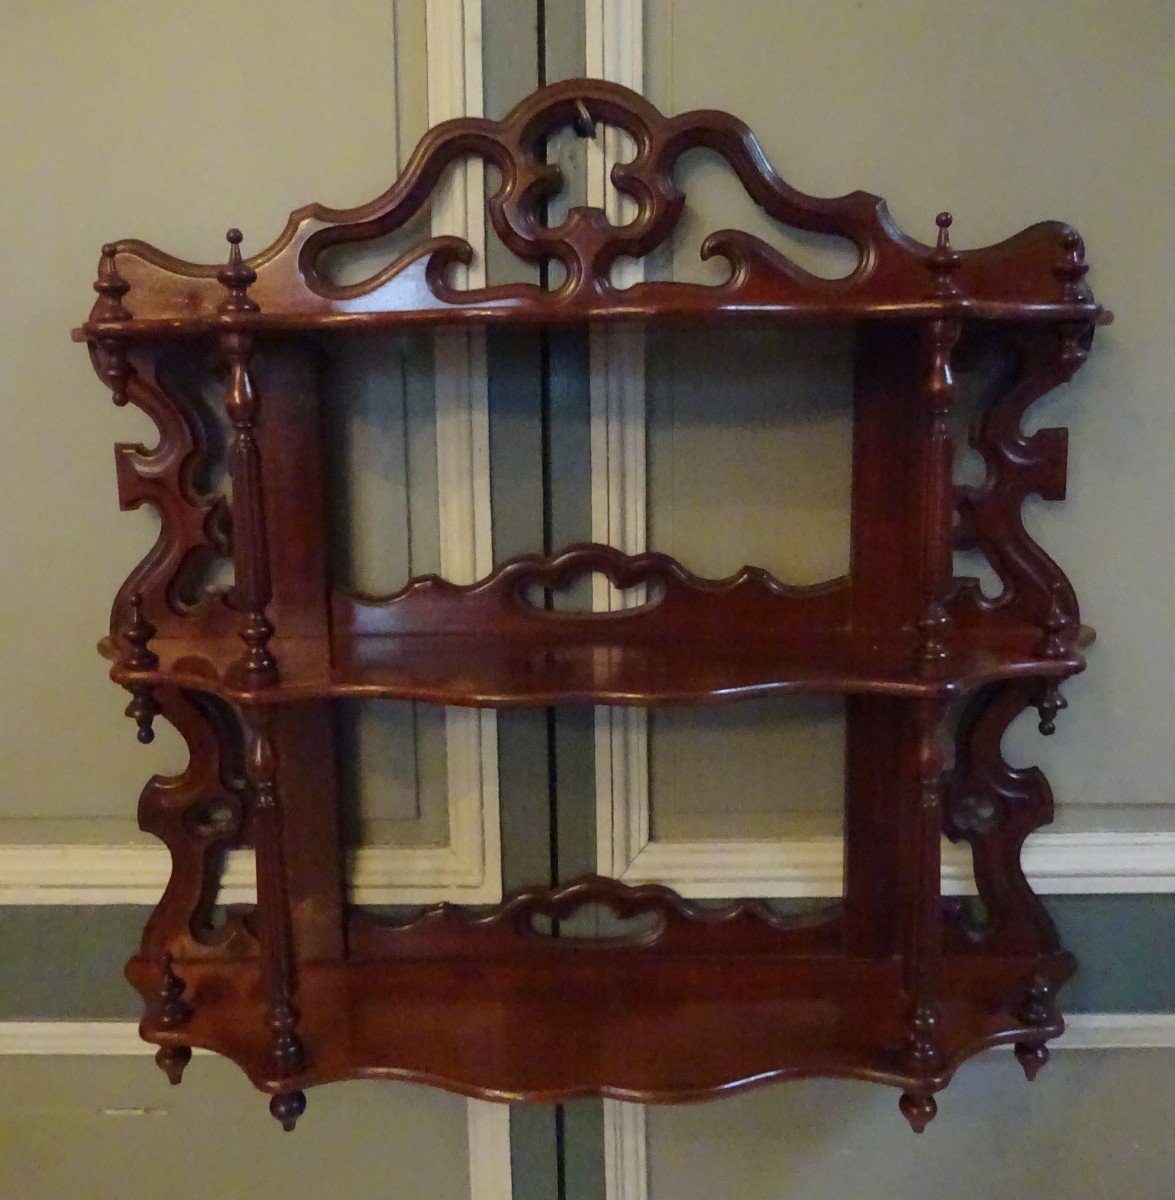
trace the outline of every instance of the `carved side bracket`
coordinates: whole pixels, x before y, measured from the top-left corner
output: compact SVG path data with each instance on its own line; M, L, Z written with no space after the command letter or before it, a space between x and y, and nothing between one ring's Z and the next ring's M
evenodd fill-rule
M1058 933L1043 903L1030 887L1019 860L1027 835L1051 822L1053 815L1053 797L1047 781L1038 767L1013 768L1002 758L1001 741L1012 720L1033 703L1039 682L1029 679L1004 682L977 691L961 715L957 736L956 764L948 783L948 801L944 815L946 835L953 841L971 844L977 888L987 912L986 924L975 936L985 949L1008 954L1057 954L1061 949Z
M134 618L132 599L137 593L161 636L224 632L231 627L232 615L219 597L210 597L193 608L183 605L177 592L182 579L195 560L223 552L229 516L223 497L201 495L192 482L207 452L204 430L179 389L167 390L159 377L157 355L146 349L132 349L122 386L125 399L143 411L156 425L160 438L153 449L135 443L119 443L115 450L120 507L125 512L149 503L159 513L160 531L155 544L119 589L111 611L111 637L116 639ZM90 351L98 375L109 383L111 349L95 344Z
M1079 606L1071 584L1054 560L1028 535L1023 523L1022 506L1029 494L1056 501L1065 498L1068 430L1048 427L1028 436L1022 429L1022 419L1032 403L1073 376L1087 355L1093 327L1067 324L1058 329L1018 327L1012 342L1018 358L1012 377L993 403L980 414L970 434L971 445L982 455L988 472L982 486L958 488L956 500L960 521L956 539L958 549L979 549L987 558L1003 583L1003 592L992 600L983 596L976 580L963 580L953 600L952 610L961 617L974 617L997 610L1013 613L1026 623L1044 628L1052 610L1073 634L1080 624Z
M209 918L215 899L219 861L225 851L245 841L246 806L244 792L237 778L241 753L239 733L228 716L206 697L196 703L190 696L170 688L155 690L161 715L178 730L188 747L189 761L184 771L174 777L154 776L141 793L138 812L140 828L160 839L170 851L173 869L167 886L144 931L141 953L146 958L160 960L167 953L180 960L196 957L256 954L256 941L240 916L230 912L226 924L214 932L209 930Z

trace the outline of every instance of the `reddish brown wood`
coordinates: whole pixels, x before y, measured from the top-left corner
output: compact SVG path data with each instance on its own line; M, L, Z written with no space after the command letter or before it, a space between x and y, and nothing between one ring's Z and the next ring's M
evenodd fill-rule
M999 748L1008 723L1032 704L1047 735L1064 705L1059 682L1084 668L1085 629L1068 579L1023 528L1025 497L1064 498L1066 431L1023 432L1027 406L1080 368L1104 313L1087 287L1083 241L1067 224L1046 221L985 250L956 250L944 212L932 247L906 237L870 193L816 200L784 184L742 122L709 110L666 119L636 94L600 81L571 80L536 92L500 121L461 118L430 130L392 188L359 209L300 208L274 244L246 261L235 229L223 265L192 265L131 239L103 246L89 321L77 332L116 403L139 406L159 429L157 445L117 447L120 504L159 511L160 537L117 594L103 647L145 741L158 714L182 733L191 761L178 777L151 779L140 798L140 823L171 850L172 876L127 973L148 1004L142 1031L174 1083L197 1045L229 1055L265 1091L283 1128L294 1127L311 1084L366 1075L413 1079L492 1099L556 1100L592 1093L650 1102L695 1099L768 1080L825 1073L886 1082L902 1089L901 1110L919 1133L937 1112L934 1095L969 1054L1010 1042L1031 1079L1063 1026L1055 993L1075 967L1018 864L1024 838L1052 818L1052 796L1040 772L1009 767ZM470 586L424 575L387 598L351 595L330 579L317 357L322 339L342 329L501 322L525 324L750 316L856 323L850 575L812 588L790 587L753 565L724 580L702 579L669 557L588 545L507 561ZM345 903L330 702L371 695L457 705L704 704L792 691L846 694L845 897L811 918L784 920L756 901L705 909L667 891L597 878L522 893L487 911L435 907L397 924L382 923ZM731 262L730 277L718 287L656 281L618 292L608 279L616 260L655 251L674 232L685 202L672 173L680 156L697 146L717 152L767 214L800 231L848 238L860 255L844 280L819 280L746 232L717 230L702 248ZM528 262L559 261L565 281L550 292L525 283L456 292L448 273L471 252L459 238L427 238L357 285L327 279L323 252L384 237L415 218L454 161L469 154L493 164L502 179L486 210L504 245ZM600 210L575 206L556 228L541 216L561 177L542 157L543 140L569 124L586 136L597 121L627 129L637 149L612 179L636 204L634 221L616 228ZM979 339L1005 346L1008 366L969 434L988 467L983 485L956 489L947 419L957 397L956 350ZM232 498L202 492L212 450L201 399L173 370L177 354L198 373L227 366ZM591 571L650 594L648 604L604 615L566 612L533 599L534 589L563 590ZM257 851L258 905L211 930L218 857L251 842ZM970 843L985 921L940 896L939 833ZM555 939L543 931L590 904L652 923L639 934ZM1004 585L995 599L951 572L954 548L984 552ZM229 590L188 595L202 565L231 556L235 579ZM955 730L948 725L954 695L965 701Z
M832 200L805 196L779 178L747 125L724 113L704 109L668 119L636 93L607 82L574 78L536 91L500 121L459 117L427 132L396 183L371 203L348 211L313 205L294 211L277 242L249 260L249 295L260 311L224 307L219 268L184 262L135 239L116 242L102 262L131 286L121 300L134 319L109 319L109 307L95 308L79 336L142 337L225 328L256 330L419 322L516 321L525 323L729 314L839 318L956 315L1096 320L1103 315L1081 283L1084 247L1074 230L1058 222L1042 222L995 246L963 252L920 244L896 228L882 199L861 190ZM619 256L643 257L664 243L676 226L685 202L672 172L681 154L703 145L724 158L752 198L772 217L794 228L848 239L859 249L859 265L843 280L824 280L805 271L758 238L741 231L719 230L704 240L702 255L728 259L732 272L722 286L649 281L619 292L608 279ZM533 284L512 284L460 292L447 281L449 270L473 256L469 243L454 237L429 238L359 284L340 286L320 273L320 255L330 247L372 241L404 226L425 206L450 164L471 154L496 166L502 181L486 205L494 230L511 252L530 262L559 261L566 272L562 286L549 292ZM633 222L617 228L598 210L576 205L558 227L547 227L541 216L547 200L563 184L560 172L540 151L549 135L580 122L585 108L594 121L618 125L637 143L634 159L613 168L612 180L638 207Z

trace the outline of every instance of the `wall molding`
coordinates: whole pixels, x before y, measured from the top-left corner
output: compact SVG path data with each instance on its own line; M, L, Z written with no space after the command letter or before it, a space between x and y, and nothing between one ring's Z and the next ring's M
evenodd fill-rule
M661 881L693 899L716 899L752 896L791 898L837 896L841 891L842 842L836 837L773 841L648 842L617 874L630 882ZM52 843L0 845L0 906L155 904L170 872L167 849L153 844L93 845ZM1035 834L1024 851L1023 862L1033 888L1044 894L1106 894L1175 892L1175 833L1091 831ZM376 845L362 847L351 855L349 875L354 902L371 905L431 903L442 886L447 896L460 895L468 867L447 847L414 848ZM223 903L251 903L255 900L253 855L242 849L227 856L220 895ZM944 851L943 893L965 894L973 889L966 851L948 845Z
M441 574L457 583L470 583L488 574L493 566L487 361L484 333L464 330L438 333L434 338L434 379ZM449 809L449 846L443 850L407 850L399 852L404 884L394 902L407 903L446 899L475 903L501 899L499 787L496 713L491 710L447 708L445 712ZM428 0L426 11L429 125L458 116L483 116L482 0ZM458 235L473 247L476 259L455 278L460 288L485 285L485 240L484 174L480 160L467 159L452 173L432 209L432 233Z
M647 805L643 846L631 834L637 822L623 814L613 824L630 837L613 837L611 867L625 882L662 882L691 898L736 898L746 896L785 898L841 896L842 891L843 843L839 837L811 837L787 840L704 840L684 842L659 842L647 840ZM1044 831L1032 835L1021 856L1024 870L1035 891L1044 894L1091 894L1175 892L1175 832ZM942 885L944 894L969 894L975 891L968 849L944 843Z

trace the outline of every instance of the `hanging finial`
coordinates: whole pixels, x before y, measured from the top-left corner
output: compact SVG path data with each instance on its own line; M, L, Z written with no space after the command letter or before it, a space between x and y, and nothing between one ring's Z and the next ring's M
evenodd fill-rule
M949 231L954 219L950 212L944 211L937 214L936 221L938 231L936 244L926 261L926 266L934 276L933 295L940 297L951 297L958 294L958 289L953 279L961 260L959 252L951 247Z
M1038 727L1040 733L1045 736L1052 736L1056 730L1055 720L1058 713L1068 708L1068 702L1060 691L1057 678L1050 678L1043 685L1033 702L1038 712L1040 719Z
M220 313L247 313L259 311L259 307L246 291L257 279L256 273L242 257L240 249L242 234L239 229L231 228L225 234L230 247L228 261L217 274L217 279L227 290L229 294L217 308Z
M185 1025L192 1015L192 1008L183 998L186 985L174 970L171 952L164 954L163 965L163 974L156 992L156 1021L161 1029L172 1030ZM168 1044L160 1047L155 1057L156 1062L173 1086L180 1084L185 1069L193 1056L189 1046Z
M1089 290L1083 280L1089 269L1083 260L1084 249L1082 240L1075 230L1067 229L1060 241L1061 251L1052 273L1062 284L1062 298L1065 302L1076 303L1088 302L1091 298Z

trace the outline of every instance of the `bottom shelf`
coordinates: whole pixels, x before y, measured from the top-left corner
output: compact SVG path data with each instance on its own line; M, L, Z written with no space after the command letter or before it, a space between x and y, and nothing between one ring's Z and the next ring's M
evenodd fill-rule
M208 960L176 963L193 1015L180 1029L161 1029L151 1015L161 976L160 964L135 957L128 965L127 976L149 1003L142 1035L151 1043L209 1048L236 1061L258 1088L273 1093L351 1077L382 1077L423 1082L484 1100L553 1102L590 1094L643 1102L686 1102L773 1080L818 1075L852 1077L930 1092L944 1086L960 1062L986 1047L1016 1041L1038 1044L1062 1032L1063 1022L1028 1027L1017 1015L1028 979L1038 972L1058 984L1072 972L1072 960L1064 953L1044 958L994 958L978 954L950 955L943 961L938 1038L944 1066L932 1075L911 1075L902 1063L908 1016L897 960L823 956L642 954L639 949L610 947L537 961L393 960L303 965L296 998L308 1066L296 1076L279 1079L272 1073L258 963L254 960Z

